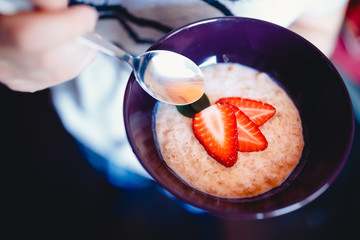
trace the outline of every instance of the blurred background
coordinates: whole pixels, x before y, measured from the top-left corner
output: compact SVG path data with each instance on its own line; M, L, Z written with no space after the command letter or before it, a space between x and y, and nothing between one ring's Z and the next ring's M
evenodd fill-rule
M356 120L353 147L347 162L337 179L324 194L304 207L296 211L282 216L264 220L246 220L224 219L204 213L197 214L184 208L181 203L166 196L155 182L140 190L125 190L112 186L83 159L75 141L63 128L51 104L50 94L47 90L31 94L14 92L0 85L0 157L2 165L1 212L2 223L0 239L167 239L299 239L360 239L360 234L358 230L360 210L360 173L360 81L360 5L350 4L336 50L331 59L341 74L347 86L353 103Z

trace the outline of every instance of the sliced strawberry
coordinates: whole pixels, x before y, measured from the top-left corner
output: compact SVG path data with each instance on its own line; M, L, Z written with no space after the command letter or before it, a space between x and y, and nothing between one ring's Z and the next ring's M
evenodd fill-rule
M276 109L272 106L269 104L254 100L237 97L229 97L227 98L222 98L217 101L218 102L226 102L236 106L237 107L247 115L257 126L261 126L266 122L276 113Z
M261 151L267 148L268 144L268 143L265 137L260 130L250 119L245 113L240 110L239 110L235 113L237 121L238 137L238 143L239 145L238 150L241 152L248 152Z
M226 167L231 167L236 163L238 156L238 134L235 113L229 105L225 103L218 103L209 107L194 115L192 128L195 136L204 147L210 156Z

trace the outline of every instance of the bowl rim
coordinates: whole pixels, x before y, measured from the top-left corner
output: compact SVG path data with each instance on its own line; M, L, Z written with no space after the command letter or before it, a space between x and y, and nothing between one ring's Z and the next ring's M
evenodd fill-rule
M134 146L136 146L135 140L131 134L130 125L126 116L126 103L132 86L135 82L133 72L130 77L125 90L123 110L125 127L127 136L132 149L137 159L143 167L155 181L158 184L181 201L188 203L196 207L206 210L215 215L223 216L232 218L249 219L263 219L283 215L294 211L304 206L318 198L321 194L325 192L338 176L342 170L350 154L354 136L354 129L355 125L354 114L352 106L351 99L345 84L341 76L334 65L319 49L306 39L300 35L286 28L267 21L247 17L229 16L225 16L221 17L216 17L198 20L176 28L163 36L154 43L147 51L154 50L165 40L176 34L189 28L197 27L195 26L220 21L243 21L258 22L262 24L266 24L279 29L282 31L286 31L294 37L299 38L315 51L322 56L329 66L337 75L345 92L346 101L349 103L348 107L350 108L351 130L350 136L347 142L337 168L330 176L321 187L306 196L301 200L295 203L283 206L283 207L259 213L240 213L232 214L228 212L224 214L223 210L215 209L205 206L200 203L189 202L189 199L180 194L171 190L157 177L153 175L151 169L141 160L141 156ZM199 190L193 188L193 190L200 192ZM154 107L156 104L155 100Z

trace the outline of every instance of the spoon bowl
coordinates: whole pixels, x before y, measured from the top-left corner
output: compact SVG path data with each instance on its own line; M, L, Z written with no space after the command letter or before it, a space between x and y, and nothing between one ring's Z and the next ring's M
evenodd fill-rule
M199 99L204 94L204 78L202 73L198 66L190 60L182 55L170 51L160 50L153 50L145 53L133 59L133 67L135 76L137 81L146 92L157 100L171 104L178 105L183 105L191 103Z
M146 52L139 56L135 57L127 53L115 45L96 35L90 33L83 36L78 40L83 43L100 51L111 56L115 56L131 65L133 69L136 80L139 84L149 95L158 100L167 103L175 105L184 105L192 103L199 99L204 94L204 77L199 67L190 59L180 54L171 51L163 50L155 50Z

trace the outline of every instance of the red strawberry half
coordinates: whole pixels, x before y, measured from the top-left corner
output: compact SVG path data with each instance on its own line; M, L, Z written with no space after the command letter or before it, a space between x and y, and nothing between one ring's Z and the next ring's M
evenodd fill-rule
M236 163L238 156L238 139L237 122L235 114L231 106L225 103L218 103L208 107L195 115L193 119L193 123L192 127L195 136L204 147L210 156L226 167L231 167Z
M276 113L276 109L272 106L269 104L254 100L237 97L229 97L227 98L222 98L217 101L218 102L226 102L230 104L234 105L244 112L256 126L261 126L266 122Z
M261 151L267 148L268 144L268 143L265 137L260 130L250 119L245 113L240 110L239 110L235 113L237 121L238 139L238 143L239 145L238 150L241 152L248 152Z

